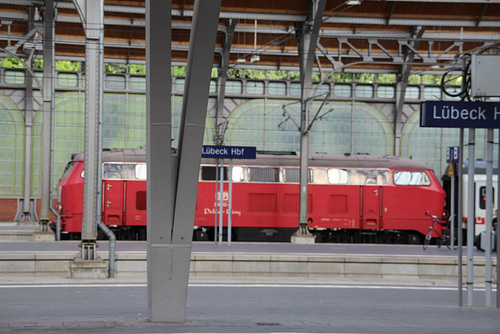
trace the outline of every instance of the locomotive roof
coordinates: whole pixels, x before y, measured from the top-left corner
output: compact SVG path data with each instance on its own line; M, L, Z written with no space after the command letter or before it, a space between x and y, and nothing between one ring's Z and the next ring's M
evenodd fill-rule
M309 165L321 167L371 167L402 168L429 169L428 165L422 161L393 156L383 155L373 155L363 154L351 155L347 154L343 155L325 154L311 154L309 157ZM238 159L237 163L245 165L268 165L291 166L300 166L299 153L289 154L278 154L258 153L255 160ZM102 160L105 161L146 162L146 149L107 149L103 151ZM84 153L74 154L73 161L80 161L84 160ZM202 163L215 163L216 159L202 159Z

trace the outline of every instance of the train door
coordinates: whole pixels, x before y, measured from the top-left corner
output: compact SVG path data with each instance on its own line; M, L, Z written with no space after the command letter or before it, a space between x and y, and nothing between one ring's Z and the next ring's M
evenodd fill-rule
M474 183L475 191L475 215L476 219L475 224L475 234L477 235L485 230L486 216L486 207L487 203L486 192L486 180L484 176L482 177L476 177L476 182ZM493 208L492 217L496 216L495 215L496 205L496 182L493 182L493 197L491 200L493 204L492 207Z
M124 215L124 219L123 224L133 226L146 226L146 180L142 181L125 181L124 186L125 206L123 209Z
M103 222L107 225L122 225L122 219L124 199L124 194L123 190L124 181L120 180L103 180L103 191L102 216Z
M362 229L378 229L382 228L381 224L380 213L382 193L382 187L378 186L361 186L361 213Z

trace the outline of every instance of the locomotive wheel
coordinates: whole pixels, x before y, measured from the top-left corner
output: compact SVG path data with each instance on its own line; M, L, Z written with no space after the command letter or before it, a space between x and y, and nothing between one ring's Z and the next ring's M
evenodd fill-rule
M420 244L421 241L419 236L416 234L411 233L409 234L408 235L408 243L411 244Z

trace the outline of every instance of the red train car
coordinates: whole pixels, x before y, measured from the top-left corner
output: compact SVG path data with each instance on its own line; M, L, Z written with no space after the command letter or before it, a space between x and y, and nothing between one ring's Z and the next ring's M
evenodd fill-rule
M312 154L309 161L309 193L308 198L309 228L319 242L354 242L419 243L427 231L430 224L426 211L439 216L444 212L445 193L433 172L424 162L390 156ZM231 177L233 190L232 207L232 239L238 241L289 241L292 234L297 230L299 201L299 158L295 155L280 155L258 154L256 160L235 160L231 175L225 165L223 174L226 180ZM113 229L121 239L144 239L146 224L146 177L145 150L120 150L103 151L102 182L102 221ZM81 230L83 186L83 154L77 154L69 164L58 185L58 206L61 216L61 232L71 237L77 237ZM216 199L221 195L215 193L216 165L214 159L203 159L201 164L194 228L194 240L213 240L214 235ZM227 228L228 194L228 185L226 181L223 191L224 225Z

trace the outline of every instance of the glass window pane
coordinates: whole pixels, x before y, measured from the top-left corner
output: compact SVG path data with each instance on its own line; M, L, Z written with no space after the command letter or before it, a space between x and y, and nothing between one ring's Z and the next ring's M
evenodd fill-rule
M438 87L424 87L423 94L425 100L440 100L441 98L441 89Z
M313 87L314 90L316 90L314 94L316 95L320 95L329 93L330 89L330 86L327 84L323 84L318 88L317 89L317 84L314 84Z
M286 83L282 82L269 82L268 87L268 91L270 95L286 95Z
M125 78L124 76L108 75L107 75L105 79L106 84L106 88L115 89L125 89Z
M211 80L210 83L210 88L209 92L212 93L218 92L217 91L217 81L215 80Z
M377 89L377 96L380 98L386 98L391 99L395 97L395 90L394 86L378 86Z
M73 73L58 73L57 77L58 81L57 82L59 86L66 87L77 87L78 83L78 78L77 74Z
M408 86L406 89L405 98L408 99L419 99L420 94L420 90L419 87L413 86Z
M361 98L372 98L373 96L373 86L369 85L356 85L355 90L355 96Z
M219 179L220 177L220 167L218 168L215 166L202 166L201 169L201 180L206 181L215 181L217 178L217 172L219 172ZM224 180L227 181L228 179L228 169L227 167L223 167L224 173Z
M248 169L248 175L249 181L256 182L279 182L279 168L273 168L271 167L267 168L255 167L251 167L249 168Z
M402 171L395 171L394 174L394 183L397 185L413 185L417 186L419 185L423 185L427 186L431 184L430 180L425 172Z
M330 184L347 184L348 180L348 171L344 169L332 168L328 170L328 179Z
M351 89L351 85L347 85L337 84L334 87L334 95L338 97L351 97L352 94Z
M185 80L186 79L176 78L175 81L175 90L178 92L184 92Z
M290 95L295 96L300 96L301 88L300 83L291 83L290 88Z
M248 81L246 84L246 93L249 94L256 94L263 95L264 93L264 84L263 82L255 81Z
M25 82L25 73L21 71L19 71L5 70L5 82L9 84L24 84Z
M130 89L137 90L145 90L146 88L146 78L144 77L137 77L133 76L129 78L130 85Z
M147 178L147 165L143 163L141 164L137 164L135 168L135 175L136 179L141 180L146 180Z
M241 94L242 92L242 82L240 81L233 81L229 80L227 81L226 82L226 93L235 94Z

